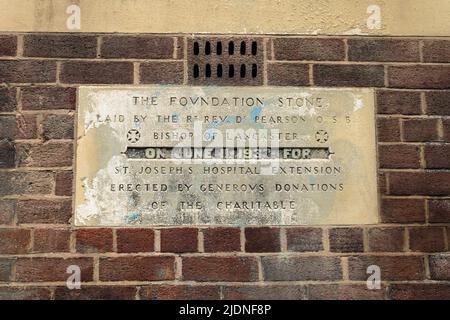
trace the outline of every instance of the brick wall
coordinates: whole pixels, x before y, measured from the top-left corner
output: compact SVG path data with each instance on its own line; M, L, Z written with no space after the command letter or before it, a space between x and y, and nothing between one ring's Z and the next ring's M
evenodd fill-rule
M299 299L348 298L400 299L417 298L450 298L450 208L450 40L423 38L315 37L257 37L263 44L262 85L350 87L376 87L379 166L379 192L381 196L380 225L340 226L217 228L190 227L166 228L75 228L72 224L72 173L74 153L74 124L77 86L87 84L190 84L187 67L187 38L183 35L144 36L97 34L3 34L0 38L0 298L70 299L77 298L162 299L170 298L193 299L207 298L218 299L275 298ZM83 290L68 290L65 286L67 265L78 264L82 271ZM381 266L382 290L366 290L366 267L373 264Z

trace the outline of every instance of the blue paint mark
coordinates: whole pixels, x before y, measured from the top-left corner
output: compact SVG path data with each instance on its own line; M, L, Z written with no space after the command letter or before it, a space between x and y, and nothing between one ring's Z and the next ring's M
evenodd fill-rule
M138 212L134 212L130 213L127 217L125 217L127 223L131 223L136 222L141 219L141 214Z

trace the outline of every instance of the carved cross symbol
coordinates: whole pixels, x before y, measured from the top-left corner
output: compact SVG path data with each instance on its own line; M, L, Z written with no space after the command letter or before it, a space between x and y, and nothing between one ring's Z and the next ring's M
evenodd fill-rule
M135 142L139 141L140 137L141 136L139 131L135 129L132 129L128 131L127 136L128 141L132 143L137 143Z
M317 142L322 143L323 143L327 142L329 138L328 133L324 130L318 130L316 133L315 137Z

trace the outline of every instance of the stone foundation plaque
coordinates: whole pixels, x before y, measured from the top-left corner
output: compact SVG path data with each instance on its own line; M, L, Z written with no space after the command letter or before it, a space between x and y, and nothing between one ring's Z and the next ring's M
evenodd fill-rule
M368 89L343 89L276 87L193 87L154 86L150 87L80 87L78 99L75 224L81 226L184 225L307 225L330 224L374 224L378 222L374 97L373 91Z

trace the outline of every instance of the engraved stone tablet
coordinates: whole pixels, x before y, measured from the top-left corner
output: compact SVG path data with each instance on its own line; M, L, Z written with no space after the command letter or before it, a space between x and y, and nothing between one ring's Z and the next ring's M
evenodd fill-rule
M78 99L75 224L79 226L184 225L307 225L330 224L376 224L378 220L374 101L374 92L368 89L343 89L276 87L194 87L153 86L149 87L80 87Z

